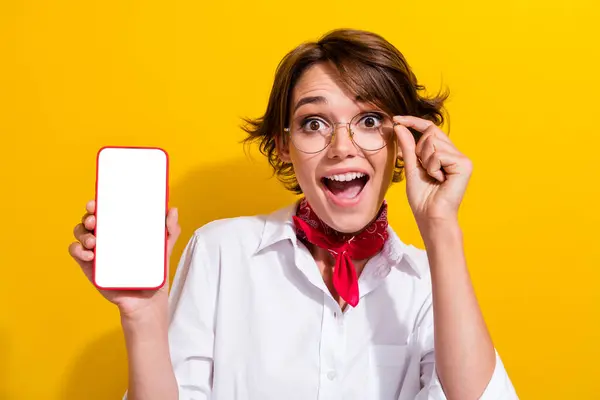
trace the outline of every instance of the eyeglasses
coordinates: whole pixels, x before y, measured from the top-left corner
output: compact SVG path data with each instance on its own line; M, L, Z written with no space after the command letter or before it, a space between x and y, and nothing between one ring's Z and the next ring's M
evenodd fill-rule
M364 112L358 114L352 118L350 122L331 122L323 117L311 116L305 118L301 118L293 123L291 127L285 128L284 131L288 133L294 146L301 152L312 154L320 152L330 145L335 134L336 126L341 125L345 125L349 131L350 137L354 144L366 151L374 151L379 150L386 146L393 133L393 123L392 118L385 114L380 112Z

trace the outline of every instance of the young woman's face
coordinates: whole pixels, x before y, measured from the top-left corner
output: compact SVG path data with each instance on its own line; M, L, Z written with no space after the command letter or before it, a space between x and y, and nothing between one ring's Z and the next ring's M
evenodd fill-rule
M350 122L356 115L359 126L367 128L381 126L384 114L374 106L359 101L345 92L339 82L335 69L328 64L315 64L304 72L293 89L292 96L290 125L292 140L286 140L286 146L279 141L280 155L283 161L292 162L297 180L305 196L318 216L331 227L341 232L351 233L359 231L372 221L378 212L392 179L397 153L393 132L384 139L385 146L372 146L365 150L354 143L345 124L335 126L335 134L330 144L321 151L307 153L306 149L314 151L319 148L302 142L309 136L313 137L333 126L335 122ZM303 132L302 136L293 136L295 132ZM382 147L377 150L370 150L376 147Z

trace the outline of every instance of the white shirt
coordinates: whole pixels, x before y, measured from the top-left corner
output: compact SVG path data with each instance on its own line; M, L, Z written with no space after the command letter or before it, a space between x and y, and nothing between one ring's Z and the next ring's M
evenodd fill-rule
M359 279L360 300L356 308L349 306L343 312L328 290L310 252L295 235L292 219L295 205L266 216L242 217L215 221L197 230L187 245L178 267L170 296L171 323L169 330L169 346L181 400L377 400L439 400L446 399L435 371L431 282L426 252L403 243L390 227L389 238L382 251L367 263ZM518 399L500 359L497 354L495 371L481 399L488 400Z

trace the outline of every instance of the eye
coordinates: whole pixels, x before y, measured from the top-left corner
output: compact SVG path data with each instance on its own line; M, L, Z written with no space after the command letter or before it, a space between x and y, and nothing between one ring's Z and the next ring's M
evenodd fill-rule
M323 121L319 119L313 118L308 118L304 120L303 120L301 124L301 129L303 132L310 133L315 133L325 131L328 129L328 125Z
M373 113L362 116L358 121L357 126L360 128L371 130L372 129L377 129L381 126L383 121L383 117L380 115Z

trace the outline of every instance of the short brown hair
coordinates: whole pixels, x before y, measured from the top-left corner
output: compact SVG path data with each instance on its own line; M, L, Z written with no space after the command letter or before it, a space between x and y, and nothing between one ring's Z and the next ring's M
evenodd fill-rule
M364 101L374 104L390 115L410 115L426 119L440 126L444 121L443 103L448 98L448 92L439 93L431 98L421 94L425 87L420 85L404 57L396 48L381 36L370 32L346 29L340 29L329 32L317 41L303 43L288 53L282 60L278 66L266 111L262 117L255 119L245 119L246 124L242 128L249 135L244 139L244 143L258 142L261 153L265 155L280 180L286 188L298 194L303 193L295 177L292 163L283 163L277 154L276 137L282 135L289 122L291 95L296 82L305 70L316 63L329 62L336 68L342 83L348 91ZM402 181L403 162L397 159L392 182ZM412 131L418 141L418 132Z

